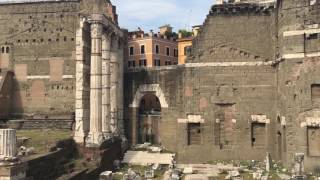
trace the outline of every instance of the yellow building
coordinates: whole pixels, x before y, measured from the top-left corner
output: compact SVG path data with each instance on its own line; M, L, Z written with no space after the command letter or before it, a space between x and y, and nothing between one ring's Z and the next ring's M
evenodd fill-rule
M178 44L178 65L185 64L186 59L189 52L190 50L191 52L192 43L193 39L197 36L200 30L201 26L193 26L192 29L192 36L188 37L182 37L182 34L179 34L179 39L177 40Z
M188 51L190 51L190 49L192 45L192 43L193 37L189 37L185 38L180 38L177 40L178 44L178 63L179 65L184 64L185 64L185 61L187 57Z

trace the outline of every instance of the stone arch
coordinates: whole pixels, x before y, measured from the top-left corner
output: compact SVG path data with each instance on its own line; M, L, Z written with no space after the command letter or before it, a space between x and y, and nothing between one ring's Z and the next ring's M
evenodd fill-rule
M130 107L134 108L138 108L140 104L141 99L148 93L152 92L156 97L158 97L161 107L162 108L168 108L169 106L165 98L165 96L159 84L143 84L142 86L141 84L135 94L133 101L129 106Z

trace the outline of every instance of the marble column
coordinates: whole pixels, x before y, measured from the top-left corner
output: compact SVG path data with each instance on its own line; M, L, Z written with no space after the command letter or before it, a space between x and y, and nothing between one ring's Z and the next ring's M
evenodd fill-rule
M111 38L108 34L104 33L103 32L102 39L102 131L105 139L107 139L111 136L110 123L110 117L111 119L110 112L111 112L110 105L110 58L111 42Z
M111 118L110 127L112 132L114 135L118 135L118 126L117 128L118 123L117 119L119 118L117 116L118 108L117 102L118 104L118 94L119 92L117 88L118 86L119 71L118 56L118 50L119 44L118 39L117 37L113 37L112 42L112 47L110 55L110 74L111 72L110 79L110 86L111 84L110 93L110 100Z
M16 131L13 129L0 129L0 160L5 160L5 158L11 158L15 157L17 152L16 145Z
M120 47L119 45L117 60L119 66L118 73L118 81L117 88L118 90L117 103L118 101L117 105L118 113L117 111L118 117L118 127L119 133L123 138L125 134L124 133L124 107L123 103L124 93L123 85L124 86L123 82L124 74L124 45L122 42Z
M81 18L80 22L80 26L76 33L76 81L75 114L75 129L74 140L78 143L84 143L85 138L89 131L89 98L90 90L88 87L86 80L89 71L89 67L86 63L86 59L87 55L85 49L88 48L88 42L86 42L85 38L90 32L90 27L86 22L86 18Z
M91 64L90 71L91 69L90 76L90 131L87 140L87 146L97 145L101 144L103 140L102 127L102 27L102 23L95 21L91 23Z

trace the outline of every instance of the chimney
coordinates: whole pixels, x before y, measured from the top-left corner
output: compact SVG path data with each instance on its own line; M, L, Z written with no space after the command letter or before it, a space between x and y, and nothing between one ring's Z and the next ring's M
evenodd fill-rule
M160 34L163 35L167 33L165 32L167 32L171 33L172 31L172 27L168 24L160 27L159 26Z
M153 30L150 30L149 35L151 37L155 36L154 35L154 34Z

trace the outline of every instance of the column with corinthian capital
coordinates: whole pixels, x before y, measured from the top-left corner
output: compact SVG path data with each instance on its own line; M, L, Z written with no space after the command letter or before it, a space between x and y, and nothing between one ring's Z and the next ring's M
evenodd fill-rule
M87 146L94 146L99 145L103 142L102 125L102 30L103 28L101 23L97 21L93 21L91 24L91 56L90 79L90 129L89 134L87 138Z

